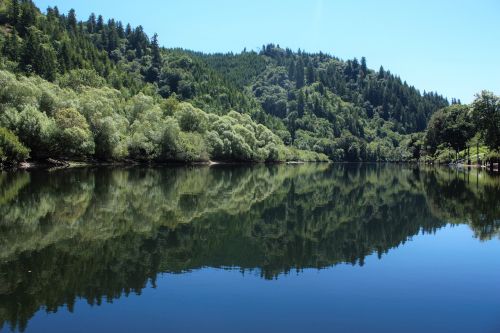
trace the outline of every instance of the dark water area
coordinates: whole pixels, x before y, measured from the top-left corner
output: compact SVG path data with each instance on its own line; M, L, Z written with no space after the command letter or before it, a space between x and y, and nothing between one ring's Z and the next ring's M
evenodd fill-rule
M304 164L300 165L145 168L96 168L0 173L0 331L49 332L474 332L500 332L500 179L483 171L373 164L355 165Z

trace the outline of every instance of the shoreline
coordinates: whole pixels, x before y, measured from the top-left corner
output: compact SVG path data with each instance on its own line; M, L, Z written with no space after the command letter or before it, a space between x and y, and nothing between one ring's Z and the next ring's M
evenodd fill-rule
M266 162L250 161L218 161L214 160L189 162L176 161L154 162L149 162L133 160L115 161L85 161L63 160L57 160L51 158L43 160L36 160L26 161L15 164L0 164L0 171L11 170L24 170L47 169L53 170L58 169L83 168L88 167L122 167L145 166L207 166L240 165L252 165L263 164L267 165L276 164L286 164L295 165L309 163L333 163L330 161L270 161Z
M208 167L217 166L229 166L272 165L300 165L308 163L348 164L394 164L437 167L447 167L451 169L480 169L488 172L499 173L500 167L496 167L492 170L486 165L470 164L472 165L461 164L433 163L414 161L360 161L356 162L344 161L270 161L265 162L251 161L218 161L214 160L191 162L174 161L154 162L139 161L135 160L111 161L105 161L91 160L87 161L59 160L49 158L44 160L36 160L26 161L15 164L0 164L0 171L40 170L57 170L79 168L104 167L134 167L138 166L151 167L208 166Z

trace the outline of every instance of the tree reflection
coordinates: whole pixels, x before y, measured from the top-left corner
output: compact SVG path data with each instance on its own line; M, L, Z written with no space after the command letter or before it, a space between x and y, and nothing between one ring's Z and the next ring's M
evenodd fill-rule
M433 232L448 223L468 223L480 239L488 239L498 234L500 211L500 180L483 174L450 173L445 169L417 169L403 166L306 164L294 166L214 167L167 168L93 169L64 170L55 172L0 173L0 324L8 324L23 330L34 313L42 307L52 312L66 304L70 310L79 296L96 305L130 293L140 293L149 281L154 285L158 272L180 273L203 267L237 268L243 270L258 270L264 279L273 279L292 270L327 267L340 263L364 264L365 257L373 253L382 255L420 232Z

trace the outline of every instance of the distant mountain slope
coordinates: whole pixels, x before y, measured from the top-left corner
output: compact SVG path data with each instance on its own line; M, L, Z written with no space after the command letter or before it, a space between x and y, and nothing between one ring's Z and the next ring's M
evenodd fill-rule
M405 160L418 158L424 130L431 115L437 110L450 104L446 99L435 93L423 93L382 68L377 71L368 69L365 58L344 61L323 53L312 54L300 51L296 52L271 44L264 46L259 53L244 51L238 54L207 54L179 49L167 49L159 47L156 35L149 38L141 26L135 28L113 19L106 20L93 14L85 21L78 21L74 10L62 15L56 7L47 9L45 15L29 0L4 0L0 6L0 19L1 69L27 75L35 74L65 87L92 86L103 84L119 90L125 98L141 93L156 98L174 97L181 101L186 101L207 112L222 115L232 110L250 115L254 120L267 126L287 144L302 149L324 153L334 160ZM97 78L91 75L74 74L77 68L97 72Z

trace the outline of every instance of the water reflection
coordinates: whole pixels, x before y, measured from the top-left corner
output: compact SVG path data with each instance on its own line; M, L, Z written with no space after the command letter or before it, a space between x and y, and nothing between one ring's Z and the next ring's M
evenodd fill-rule
M206 266L258 271L263 278L271 279L288 272L305 268L322 268L345 262L363 265L365 257L375 252L381 255L421 232L434 232L448 223L469 225L480 240L498 236L500 227L500 179L476 172L457 172L446 169L418 169L407 166L305 164L293 166L207 167L152 169L87 169L8 173L0 173L0 325L6 324L23 329L32 315L42 307L51 312L66 304L71 311L77 297L85 298L91 304L97 304L131 293L139 293L149 281L154 285L158 272L180 273Z

